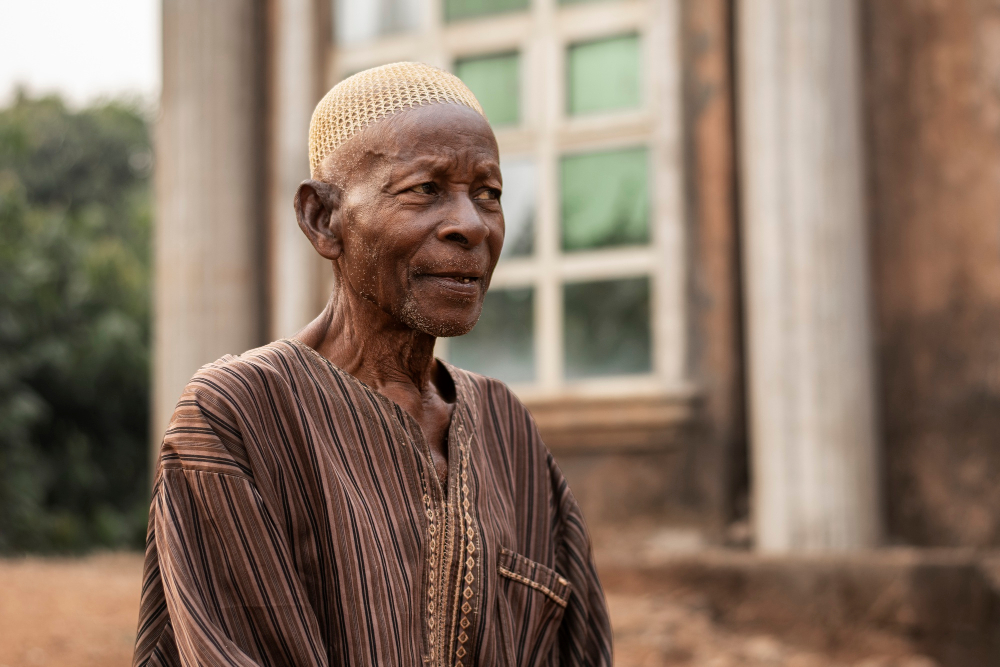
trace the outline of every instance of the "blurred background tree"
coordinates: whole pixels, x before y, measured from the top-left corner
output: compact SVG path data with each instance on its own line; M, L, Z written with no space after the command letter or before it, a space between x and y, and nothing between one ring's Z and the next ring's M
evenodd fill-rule
M143 542L148 502L148 447L150 318L151 148L146 116L138 104L112 101L72 111L57 97L33 98L22 92L0 114L0 508L0 553L80 551L98 547L139 547Z

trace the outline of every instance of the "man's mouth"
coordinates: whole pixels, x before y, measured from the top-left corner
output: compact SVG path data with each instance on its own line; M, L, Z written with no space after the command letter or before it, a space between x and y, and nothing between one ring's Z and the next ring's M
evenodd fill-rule
M479 294L479 284L481 280L481 276L458 273L435 273L433 274L424 274L424 278L429 279L437 283L447 290L451 291L464 297Z
M439 273L432 273L424 274L428 277L455 281L461 284L467 284L477 282L480 280L480 276L474 273L456 272L443 272Z

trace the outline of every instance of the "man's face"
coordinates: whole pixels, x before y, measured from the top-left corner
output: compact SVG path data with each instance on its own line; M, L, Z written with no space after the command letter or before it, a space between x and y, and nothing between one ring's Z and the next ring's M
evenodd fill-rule
M453 336L467 333L477 322L491 276L501 251L504 234L504 220L500 204L501 178L497 145L488 123L475 111L456 104L432 104L403 111L366 129L341 148L348 155L335 157L339 165L350 165L338 180L343 184L341 204L343 253L337 261L341 277L353 290L407 326L435 336Z

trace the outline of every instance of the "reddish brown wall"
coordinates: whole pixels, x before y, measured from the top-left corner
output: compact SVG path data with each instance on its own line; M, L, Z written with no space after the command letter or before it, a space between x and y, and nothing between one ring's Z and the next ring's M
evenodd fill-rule
M703 393L691 435L683 487L675 490L689 506L699 508L712 538L718 539L727 523L746 514L746 445L744 429L740 294L736 202L733 107L732 45L732 0L686 0L681 4L683 44L685 158L688 254L691 266L688 285L689 323L689 371Z
M869 129L869 172L882 411L885 446L886 497L890 538L922 545L1000 545L1000 0L875 0L863 3L866 40L866 76Z

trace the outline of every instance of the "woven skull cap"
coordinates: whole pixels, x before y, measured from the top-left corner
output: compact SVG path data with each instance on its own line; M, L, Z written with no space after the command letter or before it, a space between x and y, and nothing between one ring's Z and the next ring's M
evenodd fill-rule
M323 161L340 146L364 128L403 109L435 103L457 103L471 108L485 118L483 110L473 94L461 80L452 74L426 64L414 62L400 62L368 69L353 75L334 86L316 106L310 123L309 149L311 174L315 178Z

